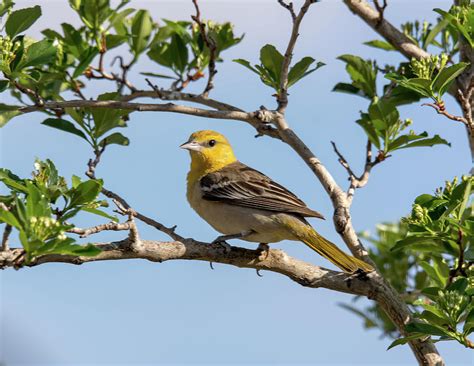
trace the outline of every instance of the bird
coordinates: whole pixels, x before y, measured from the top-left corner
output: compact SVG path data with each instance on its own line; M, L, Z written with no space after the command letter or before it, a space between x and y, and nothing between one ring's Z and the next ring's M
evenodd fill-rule
M187 200L196 213L221 234L213 243L227 244L225 240L236 239L259 243L259 250L268 252L268 244L288 240L302 242L345 272L350 273L363 272L367 273L374 270L370 265L363 261L347 254L317 232L305 218L313 218L324 219L323 215L311 209L293 193L264 174L242 163L237 159L229 142L225 136L212 130L203 130L192 133L188 141L179 146L190 152L191 160L190 170L187 176Z

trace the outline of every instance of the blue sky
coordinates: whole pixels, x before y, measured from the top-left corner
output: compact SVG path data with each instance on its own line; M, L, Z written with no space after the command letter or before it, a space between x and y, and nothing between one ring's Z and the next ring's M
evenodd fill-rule
M9 365L190 364L262 365L268 363L338 365L361 364L415 364L408 346L385 351L391 340L380 338L378 331L363 331L360 320L339 307L338 303L352 301L350 296L322 289L317 290L304 288L279 275L265 272L263 278L257 277L254 271L219 265L212 271L206 262L177 261L159 264L133 260L127 261L94 263L81 266L50 264L19 271L8 270L1 272L0 360ZM197 117L148 112L132 114L128 128L123 131L132 141L129 147L112 147L107 151L97 172L108 188L121 194L138 210L170 226L176 224L181 235L209 241L218 234L194 213L185 201L185 178L189 164L188 154L177 147L196 129L215 129L229 137L240 160L266 173L295 192L311 207L331 218L332 206L323 189L306 166L289 147L269 138L254 139L255 130L240 122L209 120ZM331 148L330 141L334 140L355 167L362 168L365 140L363 132L354 122L368 103L362 98L330 92L337 82L348 80L342 63L335 57L347 53L394 63L400 56L363 46L362 42L378 38L374 32L336 0L327 0L313 6L303 24L295 58L311 56L328 64L290 89L289 122L342 185L346 185L346 176ZM415 104L401 109L402 117L414 119L413 129L440 135L452 143L452 148L442 146L401 151L374 169L368 186L358 191L354 200L352 215L356 230L372 230L377 223L396 220L408 212L414 198L419 194L432 191L446 180L469 171L470 161L465 132L462 126L436 115L432 110ZM257 62L260 47L269 42L282 50L288 38L290 24L287 11L270 1L203 1L202 10L204 18L234 22L237 33L245 33L244 42L223 54L226 63L220 65L212 97L255 111L261 105L275 107L271 89L261 84L256 76L231 60L239 57ZM23 176L30 174L35 157L53 159L65 177L82 174L90 154L88 147L77 138L40 125L44 115L31 114L14 119L1 130L1 165ZM385 15L396 24L415 19L434 19L433 7L449 8L450 1L414 1L391 0ZM41 4L44 15L31 30L33 36L46 27L58 29L61 22L77 22L66 1L18 1L18 7ZM132 1L130 6L150 9L154 18L187 19L193 12L191 1ZM472 353L453 343L438 345L448 365L472 365ZM331 266L300 243L285 242L275 245L294 256L316 264ZM136 71L160 71L145 59L130 76L139 87L147 88L143 78ZM314 222L315 227L331 240L342 245L329 220ZM142 238L166 239L165 235L140 225ZM114 87L104 82L86 90L89 97ZM121 238L121 233L104 233L96 236L98 242ZM93 225L96 219L85 215L76 222L81 226ZM459 114L457 106L448 99L448 109ZM200 91L202 84L191 86L190 91ZM233 241L234 245L253 246L248 243Z

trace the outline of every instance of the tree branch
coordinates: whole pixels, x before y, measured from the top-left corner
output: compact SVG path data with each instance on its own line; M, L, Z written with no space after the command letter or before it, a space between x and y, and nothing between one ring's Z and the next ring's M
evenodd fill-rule
M208 36L206 29L206 25L202 22L201 17L199 6L197 0L192 0L197 14L190 17L195 21L199 28L201 36L210 53L209 60L208 69L209 75L207 84L202 94L205 97L207 97L209 93L214 87L213 80L217 72L215 63L217 58L217 46L214 40Z
M292 3L289 5L285 6L286 4L281 1L278 1L282 6L289 10L292 17L293 23L292 32L284 56L280 77L280 86L279 91L277 96L278 108L278 112L284 113L288 103L288 73L289 67L291 63L293 52L297 39L299 35L299 28L304 16L311 5L318 0L305 0L297 16L295 16Z
M167 112L191 115L216 119L222 119L237 120L246 122L253 126L260 134L278 138L278 133L268 125L264 123L256 117L256 112L243 112L239 110L210 110L187 106L172 104L174 103L158 104L135 103L119 101L80 100L74 100L70 101L55 101L45 102L43 106L37 106L19 107L20 113L27 113L51 109L54 110L62 110L66 108L76 107L81 108L104 108L119 109L137 111L146 111Z
M168 242L143 240L140 248L133 252L129 250L129 239L117 242L94 244L103 251L95 257L78 257L62 255L47 255L36 258L28 266L35 266L46 263L56 262L76 264L99 261L130 259L144 259L159 263L171 260L196 260L233 265L238 267L265 270L282 274L304 286L316 288L325 288L345 293L366 296L371 296L376 293L369 282L370 274L362 277L330 270L307 263L289 256L281 250L272 249L264 259L259 251L231 246L227 248L219 244L210 244L189 239L182 241L174 241ZM13 267L15 260L23 249L11 249L6 252L0 252L0 268Z
M9 246L8 241L9 243L9 237L12 231L12 226L8 224L6 224L4 229L0 251L7 251L9 250Z
M370 5L366 0L343 0L349 9L363 20L392 45L405 56L409 59L414 58L412 57L419 59L428 57L431 55L419 47L403 33L382 17L380 13L372 7Z
M85 229L81 228L75 227L71 229L67 230L68 232L80 235L81 238L84 238L90 235L98 233L104 231L122 231L131 229L131 224L128 222L122 223L110 222L108 223L99 225Z
M467 126L469 125L467 120L463 117L454 115L446 111L444 104L442 105L437 104L433 103L423 103L422 106L428 106L436 110L437 113L442 115L446 117L451 120L463 123Z
M350 203L346 193L339 187L332 176L326 168L304 143L290 128L283 115L275 111L262 110L257 116L265 120L272 119L277 128L282 140L295 150L315 174L325 189L331 199L334 209L333 219L336 230L341 236L348 247L355 256L364 260L375 268L376 266L369 256L359 239L352 224L350 212ZM377 294L373 297L396 326L402 335L406 335L405 326L413 320L410 310L395 289L389 284L384 279L378 272L373 272L372 276ZM423 341L419 340L414 340L409 342L411 348L420 365L445 365L436 348L430 340Z
M373 162L372 159L372 145L369 139L366 145L366 157L365 161L364 170L360 176L356 176L354 172L345 158L340 152L337 147L335 143L331 141L334 150L339 159L338 160L341 165L345 168L349 176L350 184L347 193L347 197L350 206L352 203L353 197L356 189L364 187L368 182L370 174L372 168L383 160L377 157Z

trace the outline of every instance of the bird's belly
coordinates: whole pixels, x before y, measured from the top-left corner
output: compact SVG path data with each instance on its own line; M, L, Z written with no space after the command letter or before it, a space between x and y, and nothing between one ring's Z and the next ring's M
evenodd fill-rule
M231 235L249 232L252 233L242 238L242 240L261 243L269 243L278 242L284 240L297 240L280 222L280 216L284 214L233 205L225 203L205 200L201 198L195 199L190 194L189 201L193 209L216 230L225 235Z

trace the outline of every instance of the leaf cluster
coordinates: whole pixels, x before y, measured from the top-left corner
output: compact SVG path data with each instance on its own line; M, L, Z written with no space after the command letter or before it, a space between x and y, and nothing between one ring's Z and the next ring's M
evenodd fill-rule
M11 226L18 231L19 239L26 253L27 262L36 257L47 254L93 256L98 254L99 250L93 245L79 245L74 238L68 236L67 231L75 226L69 222L80 212L88 212L115 220L117 220L100 209L108 203L97 199L102 187L102 180L91 180L83 181L77 176L72 176L72 185L69 187L64 177L60 176L53 162L49 160L43 161L37 160L32 178L20 178L7 169L0 169L0 180L9 192L5 195L0 196L0 201L3 205L0 211L0 222Z

